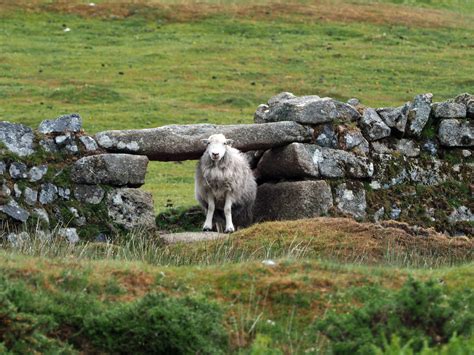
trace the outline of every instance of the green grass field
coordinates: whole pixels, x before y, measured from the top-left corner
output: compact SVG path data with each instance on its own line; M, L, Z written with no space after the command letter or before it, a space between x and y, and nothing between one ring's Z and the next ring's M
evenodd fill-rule
M474 276L472 239L414 236L399 227L382 227L343 219L323 219L259 224L233 234L228 240L182 245L164 245L158 238L140 233L118 236L113 244L82 242L74 245L37 239L14 248L0 235L0 353L137 353L155 353L316 354L414 354L469 354L474 345ZM0 1L0 119L31 125L75 111L82 115L86 132L204 122L224 124L252 122L256 106L281 91L334 97L343 101L356 96L369 106L398 105L423 92L432 92L439 101L474 89L474 2L469 0L343 0L327 1L227 0L183 1L172 0L98 1L91 7L88 1ZM144 189L153 192L157 212L193 205L193 161L178 163L151 162ZM195 225L196 214L182 221L175 211L159 220L163 229ZM261 263L271 258L275 265Z
M394 1L390 4L376 1L260 2L255 5L248 1L190 2L139 2L128 6L113 2L99 2L93 9L84 2L32 1L27 8L0 1L0 119L36 125L42 120L75 111L82 115L86 131L94 133L102 130L155 127L168 124L203 123L250 123L257 105L283 90L299 94L316 94L344 100L356 96L371 106L396 105L411 99L417 93L432 92L439 101L474 88L474 67L472 63L474 28L473 1L453 1ZM193 204L193 162L178 163L151 163L145 189L153 192L157 211L162 211L167 206L189 206Z

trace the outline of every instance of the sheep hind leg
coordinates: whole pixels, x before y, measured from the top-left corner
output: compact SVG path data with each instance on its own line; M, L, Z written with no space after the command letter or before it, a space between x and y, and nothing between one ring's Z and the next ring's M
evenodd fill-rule
M235 230L232 219L232 200L229 195L226 195L224 210L226 225L224 232L225 233L233 233Z
M212 231L213 219L215 208L215 204L214 199L213 197L209 197L208 200L208 205L206 219L203 227L203 231Z

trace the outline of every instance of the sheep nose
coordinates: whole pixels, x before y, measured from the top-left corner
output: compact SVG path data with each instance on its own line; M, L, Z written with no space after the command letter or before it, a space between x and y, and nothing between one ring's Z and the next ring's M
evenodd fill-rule
M214 158L218 158L219 157L219 153L212 153L212 157Z

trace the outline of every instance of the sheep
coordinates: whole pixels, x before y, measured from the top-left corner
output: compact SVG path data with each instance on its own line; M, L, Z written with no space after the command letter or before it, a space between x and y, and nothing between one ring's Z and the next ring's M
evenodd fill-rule
M232 147L233 140L227 138L222 134L215 134L202 141L207 147L196 167L195 182L195 197L206 212L206 218L202 231L211 231L213 227L213 219L225 219L225 233L231 233L235 231L234 222L237 227L247 227L253 220L253 208L256 196L257 185L247 159L240 151Z

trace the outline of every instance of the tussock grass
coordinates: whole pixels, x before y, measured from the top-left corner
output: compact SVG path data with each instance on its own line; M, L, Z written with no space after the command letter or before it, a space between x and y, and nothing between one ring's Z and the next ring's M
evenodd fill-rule
M370 223L359 223L347 218L315 218L305 220L262 223L240 231L225 239L187 244L165 245L158 235L152 235L138 231L125 235L120 235L105 243L87 242L71 244L53 235L52 240L41 237L33 231L30 240L13 245L4 239L2 247L6 250L25 255L53 258L71 258L78 259L140 261L155 265L211 265L285 258L294 260L313 258L363 265L388 265L402 267L417 267L428 268L454 265L474 260L474 241L468 239L448 238L433 231L420 230L418 236L411 234L408 226L403 224L389 224L388 228Z

